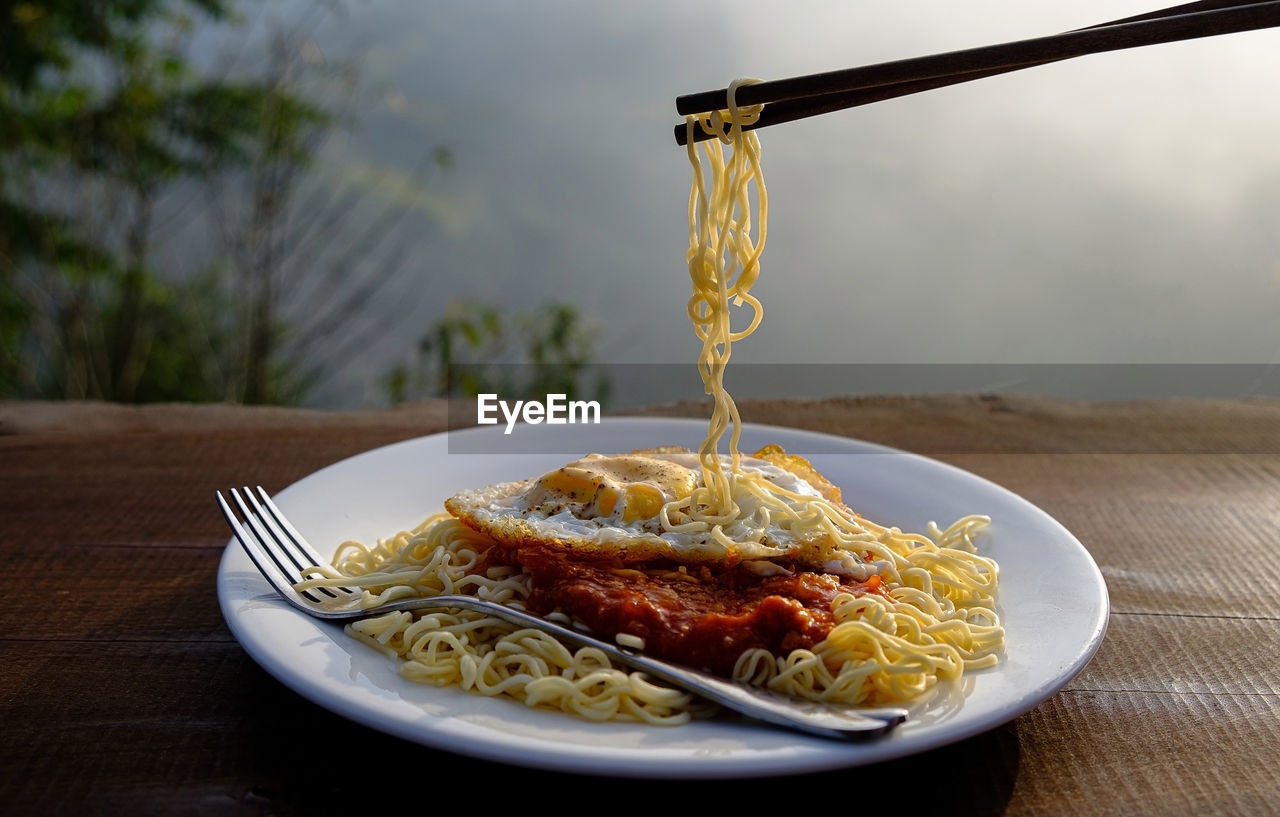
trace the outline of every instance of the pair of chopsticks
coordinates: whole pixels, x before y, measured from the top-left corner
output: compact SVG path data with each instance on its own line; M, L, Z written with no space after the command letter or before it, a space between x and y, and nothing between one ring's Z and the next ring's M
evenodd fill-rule
M1080 56L1097 53L1280 26L1280 1L1244 3L1218 0L1203 0L1055 35L835 71L742 85L737 88L736 101L740 107L763 105L757 120L743 129L755 129ZM677 112L684 117L728 108L727 88L676 97ZM685 145L688 137L684 122L674 127L677 144ZM695 142L711 137L702 129L695 130Z

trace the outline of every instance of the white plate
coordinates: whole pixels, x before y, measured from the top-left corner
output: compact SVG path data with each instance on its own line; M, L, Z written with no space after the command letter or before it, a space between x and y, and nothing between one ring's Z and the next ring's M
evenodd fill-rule
M924 751L989 730L1046 700L1083 668L1101 643L1108 615L1108 595L1099 570L1083 546L1050 516L1020 497L988 481L937 461L845 438L774 427L746 425L741 448L747 452L771 442L807 456L818 470L842 488L846 502L871 520L921 532L931 519L944 526L972 511L994 519L980 541L980 551L997 559L1001 567L998 608L1007 631L1005 651L997 668L969 673L960 684L941 684L931 699L911 706L911 718L887 738L867 743L843 743L726 719L669 727L587 723L557 712L530 709L519 702L412 684L399 678L393 662L344 635L339 626L320 622L290 608L277 598L233 539L226 548L217 579L222 611L235 637L259 664L286 685L323 707L370 727L426 745L486 759L553 770L638 777L730 777L807 772L865 764ZM415 439L366 452L316 472L277 494L277 503L297 527L326 556L346 538L369 542L418 523L459 489L539 475L589 451L612 453L670 443L696 448L706 433L705 421L608 417L602 424L572 426L573 450L563 450L564 427L520 426L512 437L503 439L501 426ZM480 434L493 447L527 451L563 448L555 454L461 454Z

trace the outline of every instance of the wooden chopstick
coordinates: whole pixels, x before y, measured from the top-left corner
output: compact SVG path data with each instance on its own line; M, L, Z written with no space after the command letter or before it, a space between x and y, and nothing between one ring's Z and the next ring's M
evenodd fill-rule
M791 78L739 86L736 99L740 106L764 105L757 121L745 129L755 129L985 77L1089 54L1280 26L1280 0L1242 4L1225 0L1203 0L1050 36ZM683 115L727 109L727 88L677 97L677 112ZM686 145L687 127L682 121L674 130L677 144ZM695 133L695 142L711 137L699 128Z

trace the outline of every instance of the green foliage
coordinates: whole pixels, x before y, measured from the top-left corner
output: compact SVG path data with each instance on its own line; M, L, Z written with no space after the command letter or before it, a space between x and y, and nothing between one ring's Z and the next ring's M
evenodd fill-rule
M504 316L496 306L476 301L454 301L449 304L444 315L432 323L420 341L414 363L393 368L383 381L392 404L422 396L456 396L473 397L481 393L498 393L505 399L544 399L549 394L564 394L570 399L594 399L604 405L612 388L610 379L591 368L592 352L600 334L598 328L586 323L573 303L550 302L535 309Z
M301 403L321 372L370 340L359 313L412 255L386 241L410 210L392 197L379 213L366 213L349 190L302 185L323 136L348 120L330 105L334 86L353 98L355 86L346 65L308 65L302 57L308 22L275 29L262 42L264 61L252 76L203 76L185 54L190 35L206 23L232 24L238 16L237 0L54 0L0 5L0 397L89 398L136 402L225 400L255 403ZM418 393L458 394L490 387L513 395L581 391L594 337L572 306L556 304L512 317L478 304L460 305L429 330L415 362L388 375L387 390L397 401ZM210 251L181 259L181 273L163 266L165 206L177 192L206 203ZM426 173L451 169L454 155L445 147L430 149L407 183L419 184ZM289 4L293 11L312 23L317 5ZM520 375L490 363L526 363Z
M209 180L236 168L300 167L309 162L316 134L331 126L329 112L274 81L213 79L198 77L181 49L198 16L206 21L226 19L234 9L222 0L64 0L0 5L0 320L0 396L94 398L124 401L238 399L260 402L298 400L303 390L273 354L272 340L283 331L269 291L253 286L228 289L224 275L179 282L154 267L156 200L175 187ZM229 291L248 293L251 303L227 295Z

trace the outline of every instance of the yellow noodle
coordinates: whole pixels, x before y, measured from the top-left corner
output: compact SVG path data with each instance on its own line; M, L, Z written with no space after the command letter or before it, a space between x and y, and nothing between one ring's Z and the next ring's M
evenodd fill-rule
M701 127L721 138L687 142L693 177L690 196L688 266L693 290L686 311L702 344L697 365L714 409L698 453L703 479L691 495L666 504L657 517L665 531L705 534L731 555L737 543L723 528L741 521L739 499L750 498L756 510L750 523L761 531L773 523L803 536L822 537L874 564L887 593L837 596L831 605L836 624L821 643L780 656L759 649L743 652L733 670L734 679L809 700L872 705L904 702L970 670L995 665L1005 637L994 607L999 566L976 552L974 539L989 520L981 515L967 515L944 530L930 523L925 534L907 533L871 522L830 501L791 493L740 467L740 415L723 382L733 344L754 332L762 317L762 304L749 292L758 277L766 233L767 201L756 134L745 129L760 111L736 106L736 91L745 80L730 85L728 110L688 119L688 136ZM712 710L689 695L650 683L643 675L616 669L597 649L570 650L545 634L469 611L391 614L349 624L348 633L400 661L401 676L419 683L457 686L485 695L500 695L594 720L631 720L671 726ZM436 514L417 527L369 546L350 541L339 548L331 567L317 565L298 589L341 585L362 587L365 607L410 596L467 593L520 608L529 594L528 576L514 566L478 566L491 540L446 514ZM733 329L733 309L750 311L744 328ZM727 434L728 454L722 457L718 447Z
M629 720L666 725L687 722L700 708L689 694L653 685L638 674L613 668L603 653L589 647L572 651L542 631L526 629L474 611L419 613L395 612L347 624L348 634L400 660L400 674L410 681L440 686L455 686L484 695L504 695L535 706L556 708L592 720ZM385 599L460 593L494 599L518 608L529 592L527 575L512 567L494 566L472 573L491 542L442 512L411 531L406 531L367 547L353 541L339 547L334 567L316 566L297 587L302 590L325 586L349 586L363 589L362 606L371 607Z

